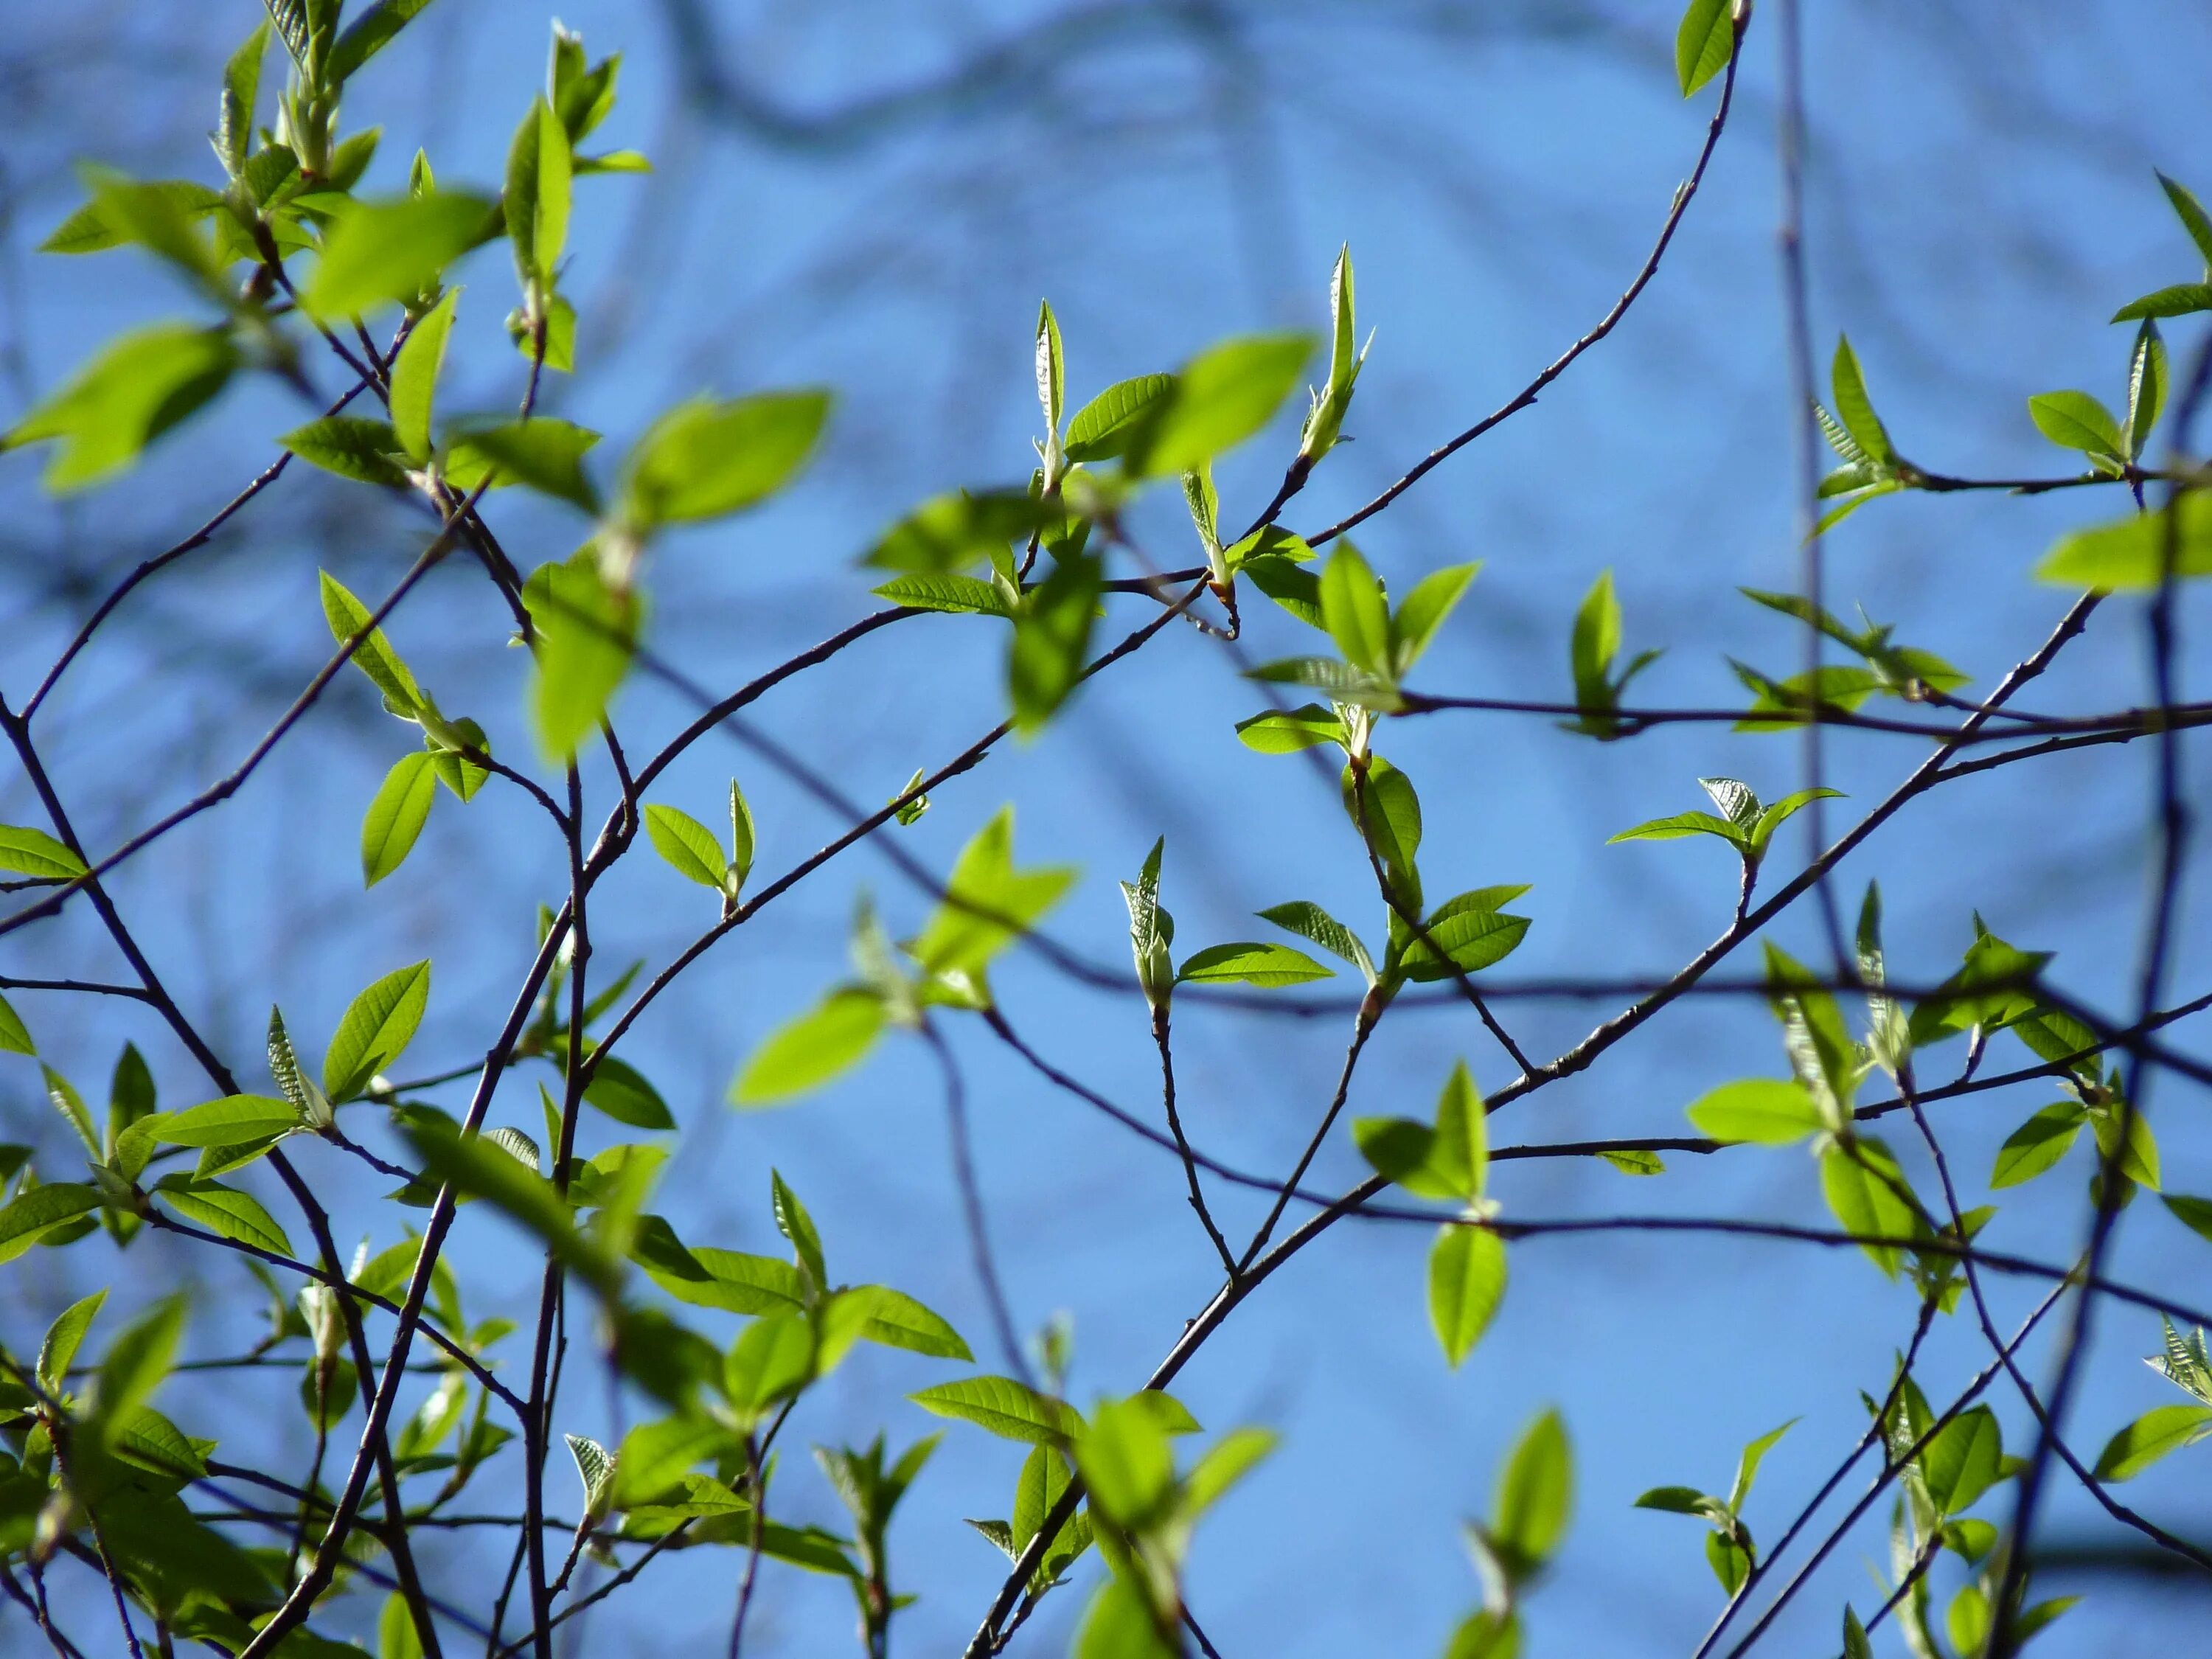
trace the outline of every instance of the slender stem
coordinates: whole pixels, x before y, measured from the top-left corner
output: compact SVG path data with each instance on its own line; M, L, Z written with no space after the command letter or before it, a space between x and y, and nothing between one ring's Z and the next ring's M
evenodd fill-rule
M1291 1190L1295 1189L1322 1145L1346 1103L1354 1072L1369 1038L1381 1018L1384 1004L1370 993L1355 1018L1353 1029L1329 1103L1261 1226L1257 1229L1229 1279L1231 1291L1250 1270L1288 1205Z
M750 1434L746 1440L748 1482L751 1501L747 1551L726 1650L726 1659L740 1659L744 1628L756 1588L763 1553L766 1524L762 1454Z
M968 1119L964 1080L950 1047L934 1024L925 1021L920 1031L939 1064L945 1084L949 1139L956 1187L960 1199L971 1257L1003 1355L1012 1374L1033 1389L1035 1382L995 1262L984 1213Z
M1233 1280L1238 1271L1237 1261L1206 1206L1193 1151L1182 1128L1177 1106L1172 1052L1170 1005L1164 1001L1152 1009L1152 1026L1161 1063L1164 1109L1172 1138L1185 1171L1190 1204L1216 1251L1225 1272Z
M1689 178L1677 188L1655 245L1642 267L1602 319L1504 404L1425 457L1385 490L1346 518L1307 539L1316 548L1336 538L1388 507L1414 483L1456 452L1538 400L1539 395L1580 357L1610 335L1656 275L1717 150L1731 109L1743 34L1749 20L1749 6L1742 6L1735 12L1734 43L1723 76L1720 97Z

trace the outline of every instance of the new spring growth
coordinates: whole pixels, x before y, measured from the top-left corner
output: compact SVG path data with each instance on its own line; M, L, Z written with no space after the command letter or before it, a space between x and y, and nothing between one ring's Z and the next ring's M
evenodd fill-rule
M1354 276L1346 246L1340 250L1331 279L1331 307L1333 321L1331 372L1328 385L1312 395L1312 404L1304 428L1297 465L1307 471L1329 452L1340 437L1343 419L1352 399L1354 386L1366 354L1366 347L1354 348Z
M1170 953L1174 934L1173 916L1158 902L1158 885L1164 838L1157 840L1144 862L1138 882L1120 884L1130 915L1133 953L1140 988L1156 1015L1168 1007L1176 975Z

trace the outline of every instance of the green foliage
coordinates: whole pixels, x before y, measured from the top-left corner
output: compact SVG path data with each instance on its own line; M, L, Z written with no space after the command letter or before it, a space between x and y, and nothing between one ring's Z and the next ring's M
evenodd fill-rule
M1179 1475L1170 1440L1174 1430L1146 1395L1102 1402L1073 1442L1075 1462L1089 1491L1091 1524L1113 1573L1091 1602L1077 1649L1079 1654L1173 1653L1180 1647L1181 1583L1196 1522L1273 1450L1275 1436L1254 1427L1231 1431Z
M1520 1650L1520 1604L1528 1587L1540 1576L1565 1534L1572 1506L1574 1474L1571 1448L1562 1419L1553 1409L1540 1415L1520 1436L1502 1467L1489 1520L1467 1522L1465 1540L1485 1590L1481 1605L1460 1625L1446 1650L1448 1659L1510 1659Z
M532 699L532 723L548 757L567 762L606 714L614 692L626 676L642 621L642 601L633 590L610 584L592 549L588 547L565 563L544 565L530 577L523 595L538 638L538 663Z
M0 452L34 442L57 440L58 446L45 475L46 486L57 492L74 491L106 480L131 465L149 444L218 395L241 363L238 351L224 331L176 324L155 325L128 334L106 347L65 386L34 407L0 439Z
M1570 665L1579 718L1565 728L1607 740L1626 734L1617 713L1630 683L1662 653L1655 648L1638 653L1616 672L1614 667L1620 645L1621 617L1610 569L1601 572L1577 610L1570 638Z
M826 392L811 390L763 394L723 402L696 398L665 415L641 440L629 457L623 496L624 514L639 531L722 517L756 505L790 483L810 458L827 417L831 399Z
M325 1056L322 1087L331 1101L343 1101L362 1091L372 1077L398 1058L410 1042L427 1007L431 964L426 960L384 975L354 999L341 1020Z
M1449 1364L1455 1369L1467 1358L1493 1319L1504 1295L1507 1276L1506 1250L1497 1233L1480 1224L1454 1223L1440 1228L1429 1254L1428 1301L1431 1325Z
M302 303L315 315L331 319L371 315L386 304L413 302L434 288L449 265L486 240L493 223L494 205L477 195L453 192L405 197L349 205L330 228L312 277L301 290Z
M1747 872L1755 872L1765 855L1776 830L1816 799L1841 799L1841 792L1824 787L1796 792L1765 805L1748 787L1734 779L1715 777L1698 780L1721 815L1694 811L1646 822L1608 837L1608 844L1637 840L1667 840L1697 835L1711 835L1735 848Z
M1488 1164L1486 1110L1463 1061L1455 1067L1443 1087L1433 1126L1408 1119L1360 1119L1353 1123L1353 1135L1362 1154L1378 1174L1421 1197L1465 1203L1473 1213L1482 1214Z
M1332 274L1330 293L1331 327L1330 373L1326 385L1314 394L1299 446L1299 459L1310 465L1327 455L1339 440L1366 350L1357 343L1352 266L1347 246L1341 248Z
M2212 309L2212 220L2194 194L2179 182L2161 173L2155 175L2204 265L2203 280L2168 286L2129 302L2114 313L2112 322L2176 317Z
M2212 574L2212 495L2198 492L2182 495L2170 505L2073 532L2058 541L2035 569L2039 580L2070 588L2091 588L2109 592L2155 589L2166 577L2190 578Z
M65 881L85 873L85 862L64 843L43 831L30 827L0 825L0 868L40 880Z
M1680 23L1675 41L1675 61L1678 81L1684 97L1692 96L1726 67L1734 52L1735 35L1731 0L1692 0Z
M915 1403L935 1415L973 1424L999 1437L1037 1445L1067 1446L1083 1431L1083 1419L1073 1408L1010 1377L981 1376L933 1387L911 1396Z
M1292 390L1312 353L1314 343L1309 335L1261 335L1225 342L1188 361L1172 379L1171 387L1146 404L1121 452L1126 468L1139 476L1173 476L1190 471L1252 436L1266 425Z

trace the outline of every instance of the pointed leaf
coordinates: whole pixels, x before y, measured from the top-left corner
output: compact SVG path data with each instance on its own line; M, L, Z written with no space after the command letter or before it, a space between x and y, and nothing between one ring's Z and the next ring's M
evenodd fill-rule
M1431 1251L1429 1267L1429 1304L1432 1326L1450 1365L1455 1369L1467 1358L1492 1319L1504 1293L1508 1273L1504 1243L1487 1228L1448 1224L1440 1229Z

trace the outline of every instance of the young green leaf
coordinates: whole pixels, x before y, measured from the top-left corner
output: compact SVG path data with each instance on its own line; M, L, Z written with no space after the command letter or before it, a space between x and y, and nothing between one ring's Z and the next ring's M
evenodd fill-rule
M1176 390L1176 376L1154 373L1111 385L1077 411L1069 423L1064 450L1071 461L1089 462L1122 456Z
M1978 1406L1950 1419L1923 1449L1918 1462L1928 1493L1939 1514L1948 1516L1965 1512L1998 1480L2003 1462L2001 1431L1994 1413L1987 1406Z
M2125 1177L2156 1191L2161 1184L2158 1150L2146 1116L2142 1113L2126 1110L2123 1102L2092 1108L2088 1116L2101 1156L2113 1162ZM2121 1140L2124 1125L2125 1141Z
M1687 1109L1687 1116L1700 1133L1722 1142L1771 1145L1790 1145L1821 1129L1825 1121L1809 1091L1801 1082L1757 1078L1725 1085L1709 1092Z
M2124 453L2124 443L2118 421L2098 398L2080 391L2063 391L2033 396L2028 401L2029 414L2040 432L2054 444L2094 456L2117 458Z
M996 1376L982 1376L941 1384L908 1397L934 1415L971 1422L1000 1437L1036 1445L1067 1446L1084 1432L1085 1420L1073 1407L1012 1379Z
M33 408L12 429L0 435L0 452L51 439L60 442L43 479L47 490L62 495L98 483L128 468L151 442L215 398L242 362L228 332L169 323L140 330L112 342L59 390Z
M70 1305L52 1323L41 1344L35 1369L40 1384L48 1393L58 1395L66 1393L68 1372L85 1334L104 1304L108 1291L104 1288Z
M542 565L528 580L523 595L539 639L538 665L532 692L532 712L538 738L548 757L562 763L572 758L580 744L597 729L628 670L642 621L642 602L634 590L611 587L591 547L563 563Z
M573 156L567 130L545 98L539 96L518 128L509 149L503 205L518 273L526 291L550 292L567 239L572 192Z
M663 1218L642 1216L631 1249L632 1256L660 1288L684 1303L749 1316L805 1307L809 1295L793 1264L780 1259L706 1247L685 1248Z
M1303 938L1355 966L1370 986L1377 978L1372 960L1364 943L1346 926L1310 902L1297 901L1256 912L1259 917Z
M1012 860L1013 813L1011 806L1003 809L965 846L947 880L945 900L909 948L915 960L930 974L975 974L1060 899L1074 879L1075 872L1066 867L1017 868Z
M418 466L427 462L431 453L431 426L435 390L454 316L458 289L444 294L436 305L417 319L393 362L390 379L390 410L393 427L401 447Z
M1455 1195L1478 1205L1485 1194L1488 1162L1486 1108L1463 1060L1456 1063L1441 1092L1436 1121L1434 1167L1459 1188Z
M1296 385L1314 348L1312 337L1300 333L1247 337L1222 343L1193 359L1171 380L1169 393L1146 407L1139 428L1132 434L1124 459L1130 473L1140 476L1171 476L1189 471L1252 436L1268 422ZM1070 453L1074 453L1075 427L1071 426Z
M86 873L83 861L64 843L45 832L26 827L0 825L0 869L44 879L64 880Z
M729 787L729 813L732 832L731 866L739 886L750 872L755 860L757 848L757 830L751 809L738 781L732 778ZM919 782L921 775L917 773L915 781Z
M2164 404L2169 378L2167 350L2154 321L2146 319L2142 324L2130 355L2126 421L2126 456L2138 460L2148 452L2151 435Z
M1740 1510L1753 1488L1758 1469L1765 1456L1789 1431L1799 1419L1794 1418L1788 1422L1747 1443L1741 1453L1737 1469L1732 1483L1727 1507L1731 1511Z
M1795 792L1760 809L1752 823L1747 838L1750 850L1754 857L1763 856L1777 828L1815 799L1842 799L1844 793L1826 787Z
M377 0L359 13L331 45L327 56L327 82L333 88L343 84L402 30L407 22L427 8L431 0Z
M1012 544L1066 524L1066 512L1057 504L1041 501L1024 491L957 492L933 498L902 519L878 540L864 560L872 567L903 572L950 573L1003 557Z
M1394 676L1401 678L1412 670L1480 568L1479 562L1439 568L1423 577L1407 595L1389 621L1389 665Z
M2160 172L2156 174L2161 186L2208 269L2212 273L2212 218L2193 193L2178 181Z
M154 1194L185 1218L222 1237L290 1257L293 1249L283 1229L257 1200L243 1191L213 1182L196 1182L171 1177L156 1186Z
M2212 1200L2182 1194L2162 1192L2160 1195L2164 1205L2175 1218L2208 1241L2212 1241Z
M550 100L573 143L580 141L599 127L614 106L622 56L615 53L595 65L589 65L580 34L556 26L550 84ZM585 158L579 157L578 170L585 172ZM603 167L609 158L599 158Z
M1679 83L1684 98L1691 97L1725 68L1735 48L1735 31L1731 0L1691 0L1678 27L1675 46L1675 61Z
M672 805L649 803L642 811L647 830L655 850L670 866L690 880L723 893L730 890L731 866L714 833L705 825Z
M361 1091L374 1075L398 1057L410 1042L426 1010L431 966L427 960L406 966L379 979L354 999L341 1020L325 1056L323 1080L324 1091L333 1102L344 1100Z
M1342 246L1331 274L1330 303L1332 326L1329 380L1322 390L1315 395L1301 437L1299 453L1301 462L1309 466L1328 454L1338 441L1365 353L1357 347L1353 270L1347 246Z
M2019 1185L2047 1171L2061 1161L2077 1137L2087 1115L2078 1102L2060 1102L2039 1109L2008 1137L1999 1149L1990 1181L1992 1189Z
M283 435L279 441L294 454L321 469L353 480L392 488L406 488L408 482L404 470L392 458L401 450L400 441L391 422L348 416L325 416Z
M2212 310L2212 282L2202 282L2167 286L2144 295L2119 308L2110 319L2112 323L2176 317Z
M2212 1432L2212 1406L2173 1405L2154 1408L2115 1434L2100 1455L2093 1471L2099 1480L2110 1482L2129 1480L2172 1451L2202 1440Z
M226 1097L178 1112L148 1120L154 1140L167 1144L201 1147L226 1147L286 1133L301 1127L301 1115L289 1102L264 1097L240 1095Z
M1159 903L1158 892L1164 840L1157 838L1141 867L1137 883L1120 883L1129 917L1133 958L1140 986L1150 1006L1158 1011L1168 1004L1176 979L1170 951L1174 937L1174 917Z
M323 609L333 638L342 646L367 632L356 644L350 660L377 686L395 712L406 718L415 718L427 701L409 669L392 647L380 628L368 628L372 611L325 570L319 574Z
M1501 1474L1493 1504L1488 1543L1510 1575L1516 1579L1528 1575L1552 1556L1567 1528L1572 1504L1573 1460L1563 1420L1555 1408L1544 1413L1519 1437Z
M921 572L911 573L880 585L872 590L875 596L910 609L953 614L976 614L1012 617L1006 595L993 583L955 572Z
M1840 336L1832 364L1832 376L1836 416L1862 450L1876 463L1887 464L1895 459L1890 440L1868 396L1857 361L1846 336Z
M2061 539L2034 570L2038 580L2064 586L2112 591L2143 591L2157 588L2164 578L2170 550L2173 576L2184 578L2212 575L2212 493L2192 490L2170 504L2072 533Z
M1288 711L1264 713L1237 723L1234 730L1242 744L1262 754L1284 754L1297 752L1329 742L1344 743L1346 736L1342 719L1330 709L1315 703Z
M0 1208L0 1264L14 1259L43 1237L72 1224L87 1212L100 1206L100 1195L93 1187L74 1183L55 1183L30 1188Z
M1339 545L1321 574L1319 595L1324 625L1346 661L1385 684L1394 680L1390 617L1379 581L1356 548L1346 543Z
M363 819L361 835L361 857L365 886L372 887L398 867L411 849L426 821L436 796L437 770L433 755L418 752L405 756L392 767L372 799Z
M464 491L520 485L565 501L589 514L599 511L599 495L582 465L584 457L600 441L599 433L562 420L540 416L527 420L471 428L455 437L446 463L446 478L451 488Z
M1431 1323L1449 1364L1455 1369L1466 1358L1493 1318L1506 1287L1507 1267L1504 1245L1489 1228L1449 1224L1439 1230L1430 1255L1428 1275L1429 1304Z
M1738 827L1728 820L1701 811L1692 811L1648 821L1607 837L1607 845L1638 840L1661 840L1680 838L1699 834L1712 835L1742 850L1743 836Z
M1403 708L1403 699L1395 686L1365 671L1332 657L1290 658L1265 663L1247 671L1247 677L1261 682L1297 685L1327 693L1333 702L1391 713ZM1312 620L1319 626L1320 617L1317 606Z
M1525 885L1504 885L1473 890L1445 902L1426 918L1420 935L1403 941L1398 968L1405 978L1418 982L1436 982L1453 976L1453 970L1470 974L1495 964L1516 950L1531 926L1528 918L1504 912L1500 907L1528 890ZM1394 916L1394 933L1405 931Z
M79 1141L95 1161L103 1155L102 1142L94 1127L88 1109L75 1086L51 1066L43 1065L40 1067L49 1100L77 1135Z
M1422 894L1416 861L1422 836L1422 819L1419 799L1409 778L1389 761L1376 756L1369 760L1363 777L1347 764L1340 784L1347 815L1382 866L1400 903L1418 910Z
M0 1052L10 1052L33 1055L37 1053L35 1044L28 1030L13 1008L3 998L0 998Z
M621 1267L595 1239L577 1229L570 1209L549 1182L489 1138L460 1134L453 1125L420 1115L402 1120L399 1126L429 1180L449 1185L459 1194L486 1201L534 1235L564 1265L603 1296L611 1297L620 1285Z
M1009 647L1008 678L1010 697L1018 729L1031 733L1042 726L1082 682L1103 579L1103 562L1095 556L1071 551L1058 556L1045 580L1029 592L1014 619L1014 634Z
M651 1130L665 1130L676 1127L672 1114L657 1091L640 1072L614 1054L594 1054L592 1073L583 1091L584 1101L615 1121L632 1127Z
M1877 1140L1864 1137L1830 1145L1820 1156L1821 1183L1828 1205L1842 1230L1863 1239L1909 1239L1920 1231L1920 1216L1896 1161ZM1887 1277L1896 1278L1900 1262L1900 1248L1893 1243L1862 1243L1862 1249Z
M843 1296L858 1299L866 1309L866 1322L860 1330L863 1340L936 1358L973 1363L973 1352L950 1322L911 1297L886 1286L866 1285L842 1291Z
M245 167L252 143L261 69L270 33L270 24L264 19L234 53L226 64L216 128L210 139L228 174L235 179Z
M1200 951L1186 959L1176 976L1176 983L1217 984L1242 982L1271 989L1334 976L1332 970L1301 952L1284 945L1265 943L1224 944Z
M153 1304L111 1342L96 1373L93 1409L85 1425L96 1443L110 1443L137 1408L145 1405L169 1373L185 1322L187 1308L184 1296L173 1294Z
M871 990L847 986L830 994L811 1009L776 1030L756 1050L732 1085L732 1102L742 1107L775 1104L821 1086L862 1060L882 1032L886 1017L883 1000Z
M351 205L336 220L326 238L316 269L301 293L302 303L312 315L331 321L368 315L385 305L413 300L435 285L447 265L484 240L494 224L495 205L477 196L462 193L434 193Z
M793 1246L796 1260L810 1276L811 1284L826 1290L828 1283L823 1248L818 1233L807 1211L779 1173L772 1170L772 1212L777 1229Z
M1130 1400L1100 1402L1074 1447L1078 1467L1085 1481L1095 1512L1126 1532L1140 1532L1158 1521L1169 1503L1175 1486L1174 1455L1169 1437L1151 1413Z
M695 398L663 416L640 441L629 459L623 491L623 513L641 529L721 517L750 507L784 487L798 474L813 451L830 408L828 392L808 389L765 393L722 402Z

